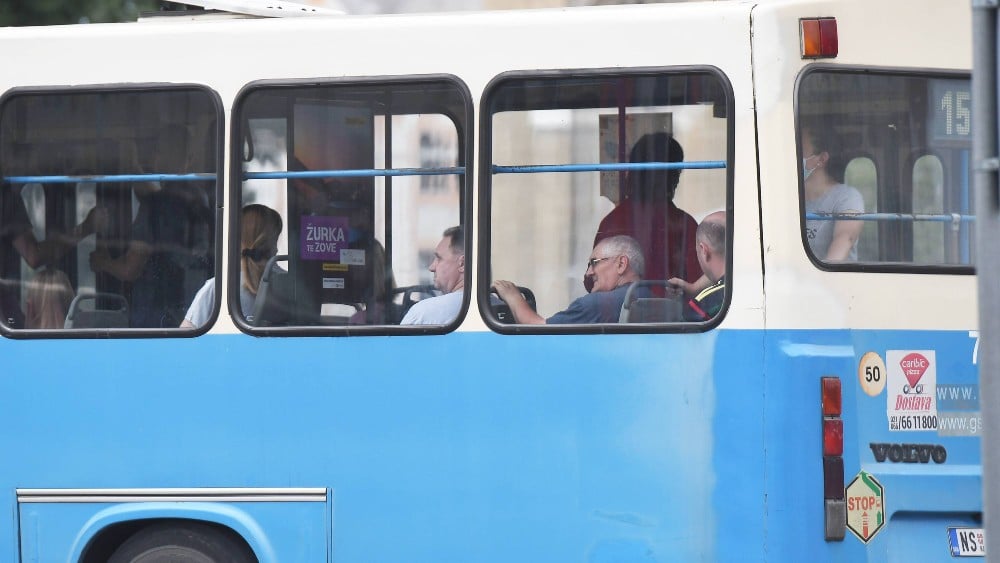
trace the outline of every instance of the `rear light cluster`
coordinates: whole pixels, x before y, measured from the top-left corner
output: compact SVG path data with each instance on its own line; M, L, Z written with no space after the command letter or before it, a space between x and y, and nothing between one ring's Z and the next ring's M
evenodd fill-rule
M825 537L826 541L843 541L846 531L846 509L844 484L843 441L842 399L841 380L837 377L821 377L822 448L824 495Z
M830 58L837 57L839 49L839 42L836 18L802 18L800 22L800 45L801 57L805 59Z

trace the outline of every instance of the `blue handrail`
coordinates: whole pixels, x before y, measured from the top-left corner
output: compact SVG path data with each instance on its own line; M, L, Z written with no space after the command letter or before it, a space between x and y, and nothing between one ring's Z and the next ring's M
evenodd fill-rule
M932 222L961 223L967 223L975 221L975 216L971 215L955 213L951 214L921 214L899 213L863 213L859 214L845 213L836 214L832 213L806 213L806 220L848 220L871 221L910 221L919 222L923 221Z
M546 165L516 165L512 166L500 165L492 165L492 174L520 173L584 172L595 171L660 170L707 169L719 169L726 168L726 161L691 161L689 162L647 162L625 163L598 163L576 164Z
M685 162L594 163L587 164L492 166L493 174L606 171L698 169L726 169L725 161L693 161ZM453 175L465 175L465 167L432 167L427 168L361 169L249 172L243 174L243 180L276 179L301 179L318 178ZM57 175L11 176L2 178L5 183L83 183L200 181L217 179L214 173L191 173L187 174L127 174L105 175Z
M212 173L166 174L152 174L86 175L57 175L11 176L2 178L5 183L101 183L124 182L151 182L155 181L164 182L176 181L181 182L215 180L217 175Z
M465 175L465 167L437 167L433 168L362 169L294 171L244 172L244 180L265 179L326 178L347 177L410 176L439 175ZM9 183L91 183L171 181L187 181L216 180L216 173L168 174L152 174L85 175L45 175L4 177L3 181Z
M449 175L465 175L465 167L429 167L425 168L368 169L319 170L303 171L246 172L243 176L244 180L269 179L293 179L316 178L402 176Z

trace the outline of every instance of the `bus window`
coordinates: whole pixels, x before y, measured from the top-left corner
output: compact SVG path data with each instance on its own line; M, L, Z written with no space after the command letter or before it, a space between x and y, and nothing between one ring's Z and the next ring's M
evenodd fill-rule
M154 87L139 89L20 90L7 95L0 103L0 170L4 171L0 195L0 326L9 331L71 330L80 335L114 332L118 329L137 329L164 335L163 329L179 329L188 303L214 270L217 149L220 139L220 105L214 93L194 87Z
M731 159L728 85L716 73L707 71L663 72L586 73L561 76L502 75L485 93L483 163L490 166L481 187L488 255L482 256L480 284L491 284L496 293L488 297L494 328L505 331L503 324L571 325L559 330L637 330L635 323L664 326L686 320L706 320L720 312L723 290L707 316L688 316L688 300L700 291L684 296L681 287L702 289L718 280L707 280L699 263L696 239L698 223L714 212L726 210L730 181L727 164ZM726 241L722 242L717 255L725 258ZM722 289L723 266L716 289Z
M468 223L462 215L471 105L465 88L451 78L363 83L334 83L304 86L269 83L249 86L236 105L243 178L238 190L239 213L234 212L233 269L230 274L230 312L244 331L261 334L292 330L365 332L399 325L417 300L442 294L428 268L444 230ZM448 316L437 321L440 330L459 321L463 294L458 292L456 305ZM269 229L263 228L255 213L275 217Z
M797 102L802 186L803 234L804 246L811 259L824 268L886 271L953 268L969 274L975 259L970 230L973 217L969 190L970 106L968 78L955 75L919 76L887 72L831 70L816 66L801 76Z

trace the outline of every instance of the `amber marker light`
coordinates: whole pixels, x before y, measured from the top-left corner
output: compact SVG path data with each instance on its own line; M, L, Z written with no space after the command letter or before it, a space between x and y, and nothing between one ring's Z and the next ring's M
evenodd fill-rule
M800 33L801 57L805 59L816 58L833 58L838 55L839 47L837 25L836 18L802 18L800 22Z

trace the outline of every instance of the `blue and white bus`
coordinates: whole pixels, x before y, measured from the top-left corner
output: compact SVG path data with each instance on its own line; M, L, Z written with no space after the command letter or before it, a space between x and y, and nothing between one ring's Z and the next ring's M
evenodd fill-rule
M973 200L971 193L971 10L967 3L935 0L758 0L423 15L266 18L219 12L179 12L130 23L0 29L0 285L0 507L0 560L41 562L750 561L942 561L984 554ZM648 265L706 253L695 236L656 238L652 223L695 225L720 210L726 218L724 287L722 308L705 321L684 321L677 281L647 278L654 290L626 300L607 323L522 325L491 290L496 279L516 282L543 319L588 295L584 277L598 268L593 246L609 217L628 215ZM461 304L447 323L401 324L410 306L456 288ZM282 219L265 243L246 242L255 229L248 205L266 206ZM684 152L637 160L631 150L647 135L674 140ZM458 289L435 277L444 258L459 265ZM636 176L655 177L656 205L637 196ZM700 288L700 270L670 266L660 278L679 277Z

